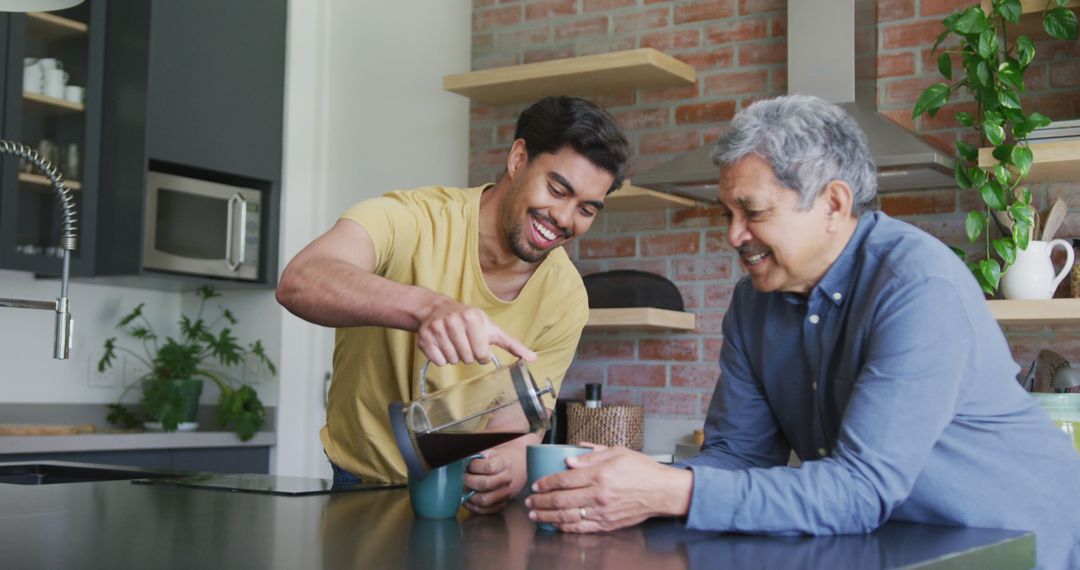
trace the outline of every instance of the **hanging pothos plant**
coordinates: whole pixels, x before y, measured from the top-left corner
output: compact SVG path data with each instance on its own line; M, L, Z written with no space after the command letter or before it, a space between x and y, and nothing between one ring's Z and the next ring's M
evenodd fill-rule
M964 229L972 244L985 235L985 259L967 263L985 293L992 294L997 290L1002 273L1016 260L1016 251L1027 249L1035 223L1030 191L1021 184L1033 164L1033 153L1026 143L1026 137L1036 129L1050 124L1050 118L1036 112L1025 113L1019 96L1025 91L1024 75L1035 56L1035 43L1027 36L1010 34L1009 24L1019 24L1022 12L1021 0L993 0L989 15L978 5L959 10L942 20L945 28L935 42L932 50L935 54L943 42L953 35L959 40L957 46L945 49L937 59L939 73L952 83L935 83L922 93L913 111L913 119L925 113L932 117L962 87L975 97L976 113L960 112L955 115L957 122L978 132L982 146L993 146L992 156L999 161L992 169L979 168L979 147L960 140L956 142L958 157L955 169L955 179L960 188L978 190L984 204L983 208L967 212ZM1048 0L1043 15L1043 27L1050 36L1058 39L1077 40L1078 30L1076 14L1065 7L1069 0ZM989 225L992 218L1001 219L1002 236L992 240ZM959 55L962 71L954 80L953 55ZM954 247L962 259L965 252Z

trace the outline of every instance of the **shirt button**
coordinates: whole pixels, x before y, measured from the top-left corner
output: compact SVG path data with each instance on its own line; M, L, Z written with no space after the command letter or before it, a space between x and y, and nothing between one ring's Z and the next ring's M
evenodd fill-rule
M812 324L816 324L820 321L820 317L816 314L813 314L809 316L809 322Z
M839 292L835 292L832 294L832 298L836 301L840 301L842 298L842 294Z
M824 457L827 455L827 450L824 448L818 448L818 452L819 456Z

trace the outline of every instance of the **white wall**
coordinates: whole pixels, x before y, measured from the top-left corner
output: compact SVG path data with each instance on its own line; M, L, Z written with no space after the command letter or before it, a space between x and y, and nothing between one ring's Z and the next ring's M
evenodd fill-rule
M89 284L81 281L69 284L70 307L74 319L72 352L68 360L53 360L54 313L42 310L0 308L0 361L3 365L0 375L0 403L94 403L115 401L121 391L120 386L104 387L90 385L91 361L95 364L102 354L102 344L105 339L122 332L115 328L116 321L140 302L146 302L146 316L162 334L174 333L179 312L179 295L173 293ZM35 279L31 273L0 270L0 297L53 301L59 294L59 281L52 279Z
M286 101L285 162L281 251L281 267L312 239L330 227L338 215L354 202L392 190L430 184L463 185L467 182L468 152L468 100L441 90L441 76L470 69L471 5L470 0L403 0L396 2L365 0L290 0ZM325 476L330 473L317 436L323 421L323 374L329 370L332 333L286 314L281 317L281 364L277 445L271 467L275 474Z

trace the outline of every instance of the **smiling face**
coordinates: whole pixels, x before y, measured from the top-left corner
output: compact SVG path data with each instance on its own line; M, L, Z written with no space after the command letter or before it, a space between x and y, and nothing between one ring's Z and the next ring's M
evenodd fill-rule
M612 174L594 165L571 147L565 147L554 153L543 153L527 162L522 141L516 141L511 156L513 174L509 191L499 210L499 229L506 238L509 247L518 258L529 263L541 262L551 251L573 238L586 232L603 206L605 196L614 179ZM514 163L513 152L520 152L518 162Z
M844 182L833 181L828 184L808 210L800 210L800 193L782 185L776 178L769 163L756 155L749 155L721 171L719 197L729 223L727 237L750 276L755 289L764 292L782 291L806 294L815 286L842 251L858 223L850 214L850 190Z

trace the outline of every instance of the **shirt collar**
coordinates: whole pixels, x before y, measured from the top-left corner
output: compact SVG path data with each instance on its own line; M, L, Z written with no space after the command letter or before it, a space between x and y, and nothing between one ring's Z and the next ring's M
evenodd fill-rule
M858 253L864 241L876 223L875 212L869 211L861 214L856 228L851 238L838 257L831 265L822 278L814 288L814 292L831 301L836 305L840 305L846 296L857 269Z

